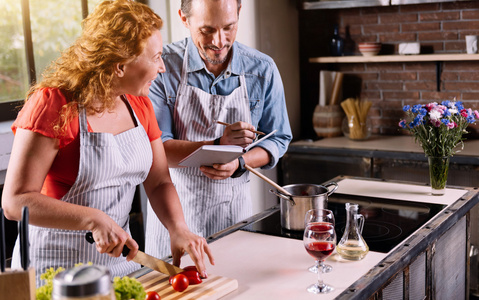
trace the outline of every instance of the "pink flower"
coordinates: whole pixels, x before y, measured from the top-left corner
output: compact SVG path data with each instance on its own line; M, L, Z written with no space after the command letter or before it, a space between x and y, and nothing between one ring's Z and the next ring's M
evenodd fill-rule
M457 126L455 122L449 122L447 125L448 128L451 129L456 127Z
M461 116L465 118L469 117L468 116L468 112L467 109L462 109L460 112Z
M474 114L476 119L479 119L479 113L476 109L474 112Z
M425 106L427 110L427 111L431 111L436 105L437 107L437 103L433 102L426 104Z
M436 127L440 127L441 123L442 124L440 120L438 119L431 119L430 121L432 125Z
M433 108L429 113L430 119L436 121L441 119L443 115L443 112L439 109L436 107L437 108Z

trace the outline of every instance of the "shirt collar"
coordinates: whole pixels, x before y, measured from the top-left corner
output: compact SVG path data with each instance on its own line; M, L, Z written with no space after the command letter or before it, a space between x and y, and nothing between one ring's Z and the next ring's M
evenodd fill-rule
M194 72L203 69L207 70L205 64L201 57L197 48L190 37L188 37L187 47L188 55L188 65L187 72ZM238 55L235 55L238 50L237 42L234 42L232 49L232 58L225 71L225 73L231 73L239 76L242 72L241 63Z

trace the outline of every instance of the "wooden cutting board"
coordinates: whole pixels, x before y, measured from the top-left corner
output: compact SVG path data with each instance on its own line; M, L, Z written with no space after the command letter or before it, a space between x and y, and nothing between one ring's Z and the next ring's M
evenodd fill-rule
M173 289L169 283L169 276L155 271L153 271L138 278L138 281L142 283L146 292L151 291L157 291L162 300L174 299L183 300L189 299L194 300L213 300L218 299L235 290L238 288L238 280L209 274L207 279L203 279L202 284L190 285L184 292L178 292Z

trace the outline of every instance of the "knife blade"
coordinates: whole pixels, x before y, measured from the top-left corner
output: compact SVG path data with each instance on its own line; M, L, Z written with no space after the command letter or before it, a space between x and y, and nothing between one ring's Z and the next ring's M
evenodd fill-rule
M0 208L0 270L2 273L5 272L6 264L6 253L5 234L5 230L4 213L2 208Z
M180 268L162 260L147 254L141 251L138 251L136 256L132 260L137 263L141 265L145 266L164 274L170 275L175 275L184 271L184 270ZM88 242L92 244L95 242L93 236L91 232L87 232L85 237ZM123 256L127 256L130 250L125 244L122 253Z

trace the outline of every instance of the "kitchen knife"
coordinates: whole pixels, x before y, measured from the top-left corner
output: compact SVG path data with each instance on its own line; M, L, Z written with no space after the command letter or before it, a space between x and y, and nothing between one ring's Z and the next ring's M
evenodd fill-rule
M22 217L20 222L19 223L20 246L21 260L21 265L24 271L28 269L29 261L29 238L28 233L29 213L28 208L29 207L25 206L22 209Z
M140 251L139 250L137 254L132 260L135 262L142 265L150 268L164 274L170 275L175 275L184 271L184 270L178 267ZM88 232L85 237L88 242L92 244L95 242L92 233ZM130 250L125 244L122 253L123 256L127 256Z
M5 232L4 214L2 208L0 208L0 270L1 272L5 272L6 262L6 255Z

